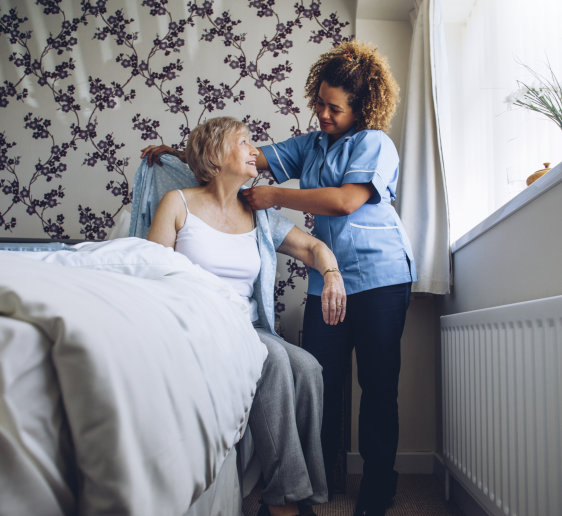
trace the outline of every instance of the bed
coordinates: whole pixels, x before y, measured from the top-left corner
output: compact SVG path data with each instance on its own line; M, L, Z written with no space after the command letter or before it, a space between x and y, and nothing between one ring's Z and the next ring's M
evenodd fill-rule
M134 236L99 242L86 242L78 244L0 245L0 514L12 516L84 514L226 516L241 514L241 470L240 449L254 392L266 354L239 299L227 284L170 249Z

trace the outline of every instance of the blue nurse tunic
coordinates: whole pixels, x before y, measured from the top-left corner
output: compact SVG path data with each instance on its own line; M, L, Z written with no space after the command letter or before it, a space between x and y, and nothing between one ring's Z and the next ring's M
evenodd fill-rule
M325 242L334 252L345 283L347 295L379 287L416 281L417 277L410 243L402 223L391 202L395 197L398 174L398 154L392 141L382 130L351 130L328 147L328 136L319 131L289 139L283 142L261 147L276 179L280 183L290 179L300 179L300 188L338 187L347 183L372 183L376 191L367 202L354 212L346 216L315 215L313 235ZM322 273L310 268L308 292L313 295L321 295L323 286Z

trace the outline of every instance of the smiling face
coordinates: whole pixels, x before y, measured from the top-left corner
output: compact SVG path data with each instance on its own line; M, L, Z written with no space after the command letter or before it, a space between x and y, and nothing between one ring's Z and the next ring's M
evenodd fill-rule
M256 161L258 154L257 148L252 145L247 130L241 131L234 131L227 135L224 156L221 165L221 170L227 170L241 175L246 181L257 176Z
M329 135L330 142L334 142L346 133L354 124L357 118L348 102L349 95L341 86L337 87L330 86L327 82L323 81L320 86L317 97L316 104L316 112L320 125L321 130L325 133Z

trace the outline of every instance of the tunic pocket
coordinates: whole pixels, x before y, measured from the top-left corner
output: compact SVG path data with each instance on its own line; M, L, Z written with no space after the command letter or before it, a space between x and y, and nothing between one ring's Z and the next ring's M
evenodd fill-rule
M403 256L403 251L400 236L400 230L397 225L387 226L373 226L354 223L349 223L354 245L360 262L366 260L376 266L387 265L393 262L401 261Z

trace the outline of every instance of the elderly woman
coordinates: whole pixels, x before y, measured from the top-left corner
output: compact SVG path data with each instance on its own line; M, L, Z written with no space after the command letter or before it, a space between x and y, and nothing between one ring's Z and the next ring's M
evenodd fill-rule
M229 117L213 118L194 129L190 135L184 155L200 186L167 192L161 200L148 233L148 239L174 248L195 263L229 282L247 304L249 316L268 352L249 417L249 424L262 471L264 482L260 515L285 515L312 514L310 506L327 501L327 489L320 438L322 415L323 385L321 368L314 357L302 349L286 342L274 333L272 311L265 308L273 305L273 285L275 265L275 250L298 259L324 276L321 311L325 324L334 325L344 320L346 297L343 282L334 255L324 243L300 230L273 210L254 211L238 195L243 184L257 176L256 161L258 150L251 145L247 129L243 123ZM143 149L143 156L151 149Z

